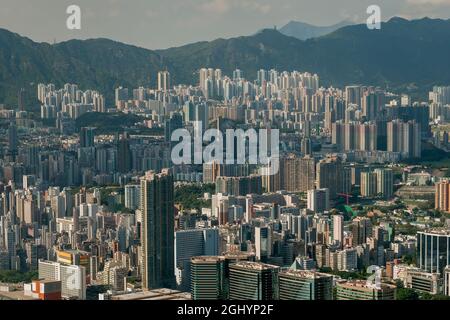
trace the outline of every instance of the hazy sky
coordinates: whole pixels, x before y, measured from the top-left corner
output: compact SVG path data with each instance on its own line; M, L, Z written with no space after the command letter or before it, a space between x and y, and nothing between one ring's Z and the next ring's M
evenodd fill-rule
M25 35L36 41L57 42L74 38L82 39L104 37L152 49L163 48L222 37L227 38L240 35L249 35L265 27L282 26L290 20L297 20L317 25L330 25L346 19L357 21L366 21L366 8L372 4L377 4L381 7L383 21L395 15L407 18L430 17L450 18L450 0L0 0L0 27ZM82 12L82 29L74 31L66 29L66 8L73 4L80 5Z

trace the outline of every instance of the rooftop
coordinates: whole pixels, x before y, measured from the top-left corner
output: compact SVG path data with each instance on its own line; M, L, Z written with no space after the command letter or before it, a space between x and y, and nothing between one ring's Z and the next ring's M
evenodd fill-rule
M261 271L266 270L280 269L280 267L273 265L258 262L242 261L240 262L238 262L229 267L232 268L240 268L244 269Z
M301 278L305 278L314 279L326 277L332 277L332 275L324 273L314 272L315 271L298 270L294 270L290 269L285 271L284 271L280 274L285 275L287 275L296 277Z
M437 235L450 235L450 230L446 228L434 228L436 229L431 229L424 231L418 231L418 233L428 234Z
M216 262L225 260L225 257L223 256L199 256L197 257L192 257L191 260L192 263L216 263Z
M350 281L341 281L337 283L338 286L343 287L350 288L354 288L364 290L373 290L373 288L367 285L367 281L365 280L352 280ZM395 285L386 283L381 283L381 288L384 289L395 289L396 287Z
M189 293L163 288L157 289L146 291L142 291L136 292L117 295L110 298L113 300L129 300L127 301L134 300L191 300L191 296Z

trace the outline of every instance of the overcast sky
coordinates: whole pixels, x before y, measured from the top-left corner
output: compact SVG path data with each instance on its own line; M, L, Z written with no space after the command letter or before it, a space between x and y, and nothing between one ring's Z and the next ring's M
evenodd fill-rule
M450 0L0 0L0 27L13 31L37 41L58 42L75 38L82 39L103 37L152 49L165 48L205 40L211 40L221 37L227 38L240 35L249 35L265 27L282 26L292 19L318 25L330 25L348 19L355 21L366 21L366 8L372 4L378 4L382 10L382 19L386 20L393 16L401 16L407 18L433 17L450 18ZM73 4L79 5L82 12L82 30L71 31L66 28L66 8Z

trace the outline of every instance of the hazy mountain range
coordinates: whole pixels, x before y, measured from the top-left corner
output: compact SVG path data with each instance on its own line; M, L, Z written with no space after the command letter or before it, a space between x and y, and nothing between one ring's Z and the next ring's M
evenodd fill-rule
M334 25L328 26L315 26L307 23L296 21L290 21L290 22L278 30L283 34L289 36L294 37L301 40L305 40L322 36L326 35L335 31L343 27L354 24L349 21L343 21Z
M262 68L268 69L309 71L320 75L322 84L338 86L357 83L374 85L423 93L434 85L450 84L450 20L432 19L427 18L409 21L401 18L394 18L383 24L381 30L370 30L364 25L349 25L321 37L304 40L285 35L274 29L263 30L254 35L227 39L219 39L209 42L199 42L169 49L152 51L106 39L72 40L56 44L38 43L6 30L0 28L0 102L15 104L18 89L22 87L36 89L29 83L52 82L59 86L68 82L77 83L83 88L99 89L112 102L113 88L118 85L133 87L155 85L157 71L165 69L171 71L172 83L196 84L198 80L198 69L202 67L220 68L229 76L235 68L242 69L249 80L256 79L256 71Z

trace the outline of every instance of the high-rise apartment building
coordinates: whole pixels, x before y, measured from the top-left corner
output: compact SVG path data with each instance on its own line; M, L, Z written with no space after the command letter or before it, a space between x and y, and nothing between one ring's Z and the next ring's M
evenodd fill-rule
M332 216L333 242L337 244L342 248L344 236L344 216L342 215L337 214Z
M377 196L377 174L373 172L361 172L361 185L360 189L361 193L361 196L366 197L373 197Z
M392 169L386 169L382 168L384 169L377 169L374 171L376 175L377 179L377 195L378 195L385 199L389 199L393 197L394 192L393 191L394 182L393 179L393 173Z
M307 195L307 209L317 213L322 213L326 211L330 210L330 200L329 189L325 188L321 189L316 189L308 190Z
M450 181L448 180L444 180L437 183L436 182L435 189L436 187L435 196L435 209L447 212L450 212Z
M357 245L365 243L366 243L367 236L368 237L372 236L372 223L370 219L365 217L358 217L354 219L353 218L352 225L353 245Z
M288 157L281 159L281 173L282 189L291 192L306 192L306 191L314 188L315 170L315 163L314 158L307 156L303 158L298 157L293 155L288 156Z
M400 120L395 120L387 123L387 151L393 152L397 152L401 153L404 157L411 158L419 158L421 155L421 136L420 125L414 121L404 122Z
M170 90L171 89L171 85L170 74L168 71L161 71L159 72L158 73L158 89L159 91L163 91L165 92Z
M323 159L316 164L316 186L318 189L322 189L326 188L329 189L329 195L330 199L335 199L338 193L344 192L343 188L342 177L343 168L342 163L340 159L336 157L327 157L329 158Z
M141 191L140 208L142 215L141 242L142 250L142 281L144 289L165 288L173 287L175 283L174 274L175 269L174 265L174 204L173 199L174 195L173 178L171 172L167 169L163 169L161 173L157 174L152 171L147 172L145 176L141 178Z

